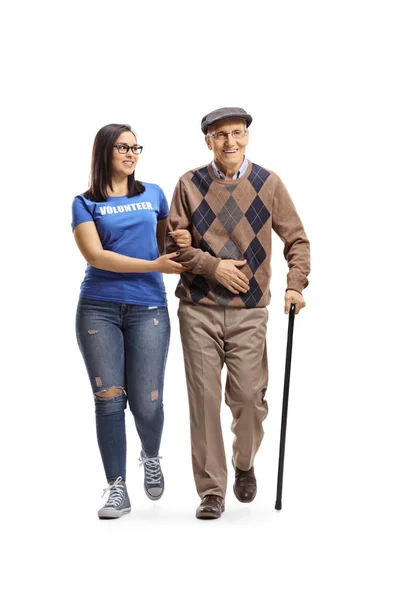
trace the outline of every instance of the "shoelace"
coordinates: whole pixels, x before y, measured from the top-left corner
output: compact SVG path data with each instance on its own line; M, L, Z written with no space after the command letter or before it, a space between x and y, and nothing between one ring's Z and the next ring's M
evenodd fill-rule
M139 467L143 465L145 470L145 476L147 484L153 484L161 482L161 470L159 460L163 457L143 457L139 458L140 463Z
M211 498L215 499L220 505L222 502L222 498L220 501L219 497L218 497L214 495L207 495L202 498L201 503L202 504L206 502L209 502L207 501Z
M256 485L256 481L253 468L249 470L251 471L249 472L240 471L240 472L235 474L235 479L241 478L240 479L241 483L248 484L252 483Z
M118 477L111 485L103 490L102 498L106 492L110 491L109 497L104 507L110 507L114 508L119 505L122 501L124 497L124 489L125 491L124 485L120 482L122 482L122 477Z

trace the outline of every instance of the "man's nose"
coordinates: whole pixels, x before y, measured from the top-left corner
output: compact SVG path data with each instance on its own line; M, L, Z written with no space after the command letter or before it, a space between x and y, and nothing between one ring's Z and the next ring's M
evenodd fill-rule
M231 132L227 132L226 135L225 143L229 145L231 145L235 143L235 140L233 134ZM230 136L232 137L229 137Z

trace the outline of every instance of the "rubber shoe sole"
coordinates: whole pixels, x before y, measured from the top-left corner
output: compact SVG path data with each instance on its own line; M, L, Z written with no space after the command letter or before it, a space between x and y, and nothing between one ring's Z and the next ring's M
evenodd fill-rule
M196 514L196 518L198 519L205 520L212 520L220 518L223 512L224 514L225 510L225 503L221 508L220 514L218 514L214 512L207 512Z
M122 516L131 512L131 508L129 507L122 509L118 510L110 507L111 508L103 508L98 511L98 518L103 520L108 519L116 519Z

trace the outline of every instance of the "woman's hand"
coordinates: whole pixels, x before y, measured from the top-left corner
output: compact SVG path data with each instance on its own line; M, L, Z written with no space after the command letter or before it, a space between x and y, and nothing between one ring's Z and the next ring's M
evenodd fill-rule
M179 263L175 262L173 259L179 256L179 252L175 252L163 255L153 261L154 271L159 272L166 274L179 274L186 270L184 266Z
M191 246L192 242L192 237L189 231L184 229L178 229L178 230L170 232L169 234L174 240L176 244L179 248L186 248Z

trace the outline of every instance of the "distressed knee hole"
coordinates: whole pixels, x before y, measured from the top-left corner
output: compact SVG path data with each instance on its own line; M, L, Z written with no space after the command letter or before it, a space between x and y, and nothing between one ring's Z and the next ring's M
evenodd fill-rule
M113 387L109 389L104 391L95 393L96 396L100 398L113 398L120 395L125 392L124 388L120 387Z
M151 400L154 401L158 399L159 394L158 390L153 390L151 393Z

